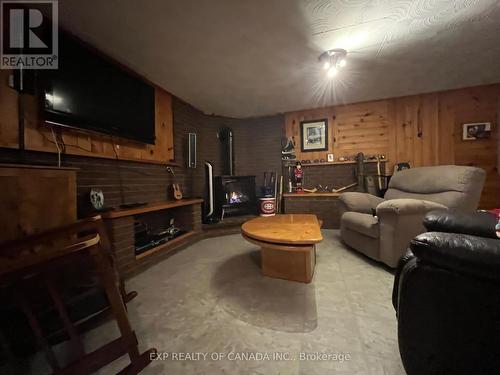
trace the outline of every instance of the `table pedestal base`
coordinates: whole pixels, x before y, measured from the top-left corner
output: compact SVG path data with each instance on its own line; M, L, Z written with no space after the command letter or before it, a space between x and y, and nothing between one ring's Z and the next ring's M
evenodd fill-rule
M288 280L309 283L313 278L316 261L316 252L315 245L293 245L269 243L252 238L243 234L243 237L248 241L261 247L261 266L262 274L266 276Z
M315 252L315 246L306 246L290 250L290 246L285 250L276 249L276 244L273 248L265 247L261 247L261 260L262 274L266 276L283 279L307 283L311 282L313 277L316 259Z

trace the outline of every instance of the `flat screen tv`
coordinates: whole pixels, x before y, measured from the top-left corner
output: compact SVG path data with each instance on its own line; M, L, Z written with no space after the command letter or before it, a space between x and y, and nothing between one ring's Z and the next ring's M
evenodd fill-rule
M61 33L59 39L59 69L52 71L44 71L41 82L43 89L45 120L48 124L71 127L99 132L154 145L155 139L155 91L153 86L103 57L98 53L85 46L79 41L68 35Z

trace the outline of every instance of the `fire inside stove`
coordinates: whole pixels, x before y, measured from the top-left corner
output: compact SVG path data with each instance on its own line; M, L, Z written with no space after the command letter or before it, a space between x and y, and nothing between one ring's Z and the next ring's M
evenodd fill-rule
M231 204L236 204L245 203L249 200L248 199L247 195L241 192L233 191L229 194L228 203Z

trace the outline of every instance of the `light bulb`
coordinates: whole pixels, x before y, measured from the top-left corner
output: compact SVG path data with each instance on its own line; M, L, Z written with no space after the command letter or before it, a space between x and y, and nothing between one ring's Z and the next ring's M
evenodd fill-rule
M329 68L327 72L327 76L330 77L330 78L335 76L338 72L336 68L334 67L330 67L332 68Z
M341 67L345 67L346 65L346 61L345 59L341 59L338 64L340 68Z
M329 63L328 61L324 63L323 68L324 70L328 70L330 67L330 61Z

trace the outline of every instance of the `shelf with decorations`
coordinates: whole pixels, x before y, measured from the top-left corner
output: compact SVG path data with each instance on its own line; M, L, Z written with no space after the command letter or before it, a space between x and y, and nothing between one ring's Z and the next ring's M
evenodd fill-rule
M351 164L354 165L358 162L352 160L349 160L345 161L324 162L320 162L314 163L316 162L305 163L301 162L302 167L324 166L347 165ZM282 160L282 162L286 167L290 166L293 167L301 160L295 159L288 159L286 160ZM376 163L379 161L375 159L372 160L365 160L364 163ZM381 159L380 162L382 163L386 163L389 161L386 159Z

